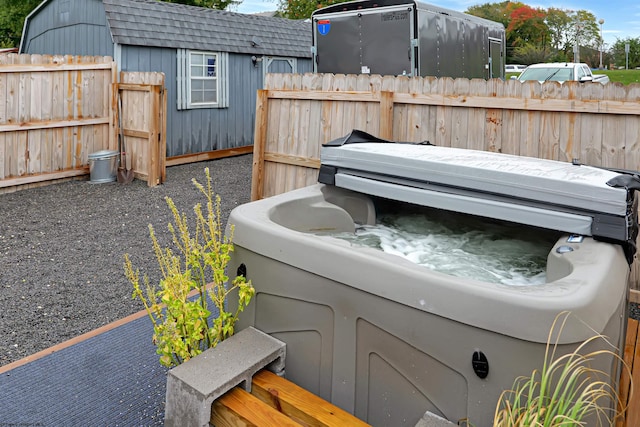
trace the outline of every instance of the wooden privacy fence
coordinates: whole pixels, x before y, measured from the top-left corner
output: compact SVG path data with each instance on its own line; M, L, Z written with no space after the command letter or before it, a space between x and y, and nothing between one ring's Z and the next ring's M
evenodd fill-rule
M265 89L258 92L253 165L252 200L285 192L317 182L321 144L358 129L389 140L414 142L429 141L436 145L483 150L565 161L576 159L585 164L640 171L640 84L631 86L548 82L544 83L494 80L470 80L464 79L379 76L374 75L290 74L268 74L265 83ZM638 282L634 277L631 287L638 289ZM633 276L638 277L636 262ZM636 292L631 298L640 301Z
M103 150L118 150L118 94L122 94L122 121L124 128L122 133L129 144L129 152L136 177L148 181L149 186L164 181L166 148L165 133L166 101L164 97L164 75L160 73L121 73L122 84L118 83L115 62L109 57L30 55L0 55L0 193L53 181L81 176L89 174L89 154Z
M111 108L111 83L116 79L115 65L110 57L92 57L25 55L0 55L0 189L45 181L88 174L88 154L105 149L113 149L113 112Z
M166 96L164 88L164 74L157 72L120 72L120 81L117 85L122 107L122 118L119 133L124 145L127 155L131 160L131 166L137 178L147 181L150 186L164 182L166 178Z

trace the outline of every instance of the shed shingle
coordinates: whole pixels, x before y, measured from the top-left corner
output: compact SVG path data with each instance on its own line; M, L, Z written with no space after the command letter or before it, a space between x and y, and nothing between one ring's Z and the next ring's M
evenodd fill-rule
M103 0L108 24L115 42L124 45L194 49L197 45L197 49L238 53L306 58L311 58L311 23L307 21L252 15L150 0ZM254 46L254 40L259 40L259 44Z

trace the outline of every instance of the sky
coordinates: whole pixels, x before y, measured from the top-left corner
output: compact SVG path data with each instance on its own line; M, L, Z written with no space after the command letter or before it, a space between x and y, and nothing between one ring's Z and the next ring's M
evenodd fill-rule
M539 0L526 1L521 1L533 7L547 8L552 7L571 10L586 10L594 14L597 20L603 19L602 32L606 47L610 47L617 39L636 38L640 37L640 1L634 0L555 0L551 1ZM243 0L242 4L233 11L244 13L254 13L277 10L277 0ZM459 11L463 11L472 5L500 2L487 0L476 1L468 0L428 0L424 2Z

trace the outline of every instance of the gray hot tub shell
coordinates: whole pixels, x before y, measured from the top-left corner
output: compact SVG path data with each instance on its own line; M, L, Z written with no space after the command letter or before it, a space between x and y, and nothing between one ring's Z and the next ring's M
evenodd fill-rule
M541 368L551 326L558 313L569 310L572 314L559 339L559 352L569 352L596 333L605 334L613 345L622 348L625 336L629 267L622 246L583 236L581 242L570 242L568 232L559 239L548 254L546 285L515 287L463 279L435 272L393 255L369 248L353 246L346 241L320 234L325 231L354 231L356 223L374 223L377 214L372 196L331 185L319 184L239 206L232 211L228 222L234 226L234 250L229 271L235 271L243 264L256 289L256 297L240 317L239 329L252 325L287 343L286 377L373 425L413 426L427 410L454 422L467 418L476 426L489 426L501 391L511 387L515 378ZM481 353L487 360L490 372L482 379L474 370L472 359ZM610 357L598 367L618 379L619 363ZM559 251L559 247L571 247L571 252ZM606 347L602 341L593 345Z

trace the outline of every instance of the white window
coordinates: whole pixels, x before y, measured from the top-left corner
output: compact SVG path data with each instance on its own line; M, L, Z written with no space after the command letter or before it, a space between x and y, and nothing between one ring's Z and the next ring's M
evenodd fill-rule
M179 110L199 108L221 108L228 107L228 54L221 52L207 52L178 49L178 64L177 68L178 82L177 106Z

